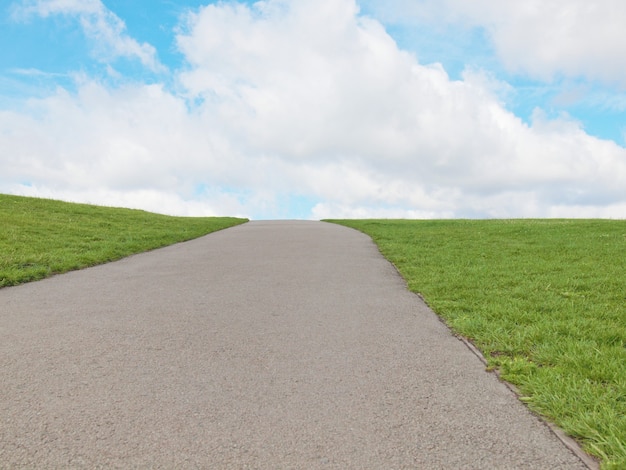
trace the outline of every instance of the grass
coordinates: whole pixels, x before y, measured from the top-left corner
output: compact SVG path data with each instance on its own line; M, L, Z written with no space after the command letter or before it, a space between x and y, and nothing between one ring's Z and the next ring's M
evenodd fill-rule
M457 333L469 339L484 353L490 368L499 370L503 378L518 387L522 399L529 407L550 420L579 441L587 452L600 458L604 469L626 469L626 221L592 220L452 220L448 221L344 220L335 222L361 230L372 237L381 251L398 269L407 282L409 289L422 295L430 306Z
M242 223L247 220L232 218L211 218L172 217L134 210L68 203L52 200L0 195L0 288L44 278L48 276L115 260L130 255L198 237L214 231Z

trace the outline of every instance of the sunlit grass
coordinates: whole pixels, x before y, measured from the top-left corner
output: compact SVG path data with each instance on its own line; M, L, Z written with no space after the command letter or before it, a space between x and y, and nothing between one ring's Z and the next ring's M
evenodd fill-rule
M428 304L458 333L470 339L483 352L491 367L499 369L504 379L516 385L529 407L545 416L581 442L588 452L601 458L604 468L626 469L626 221L590 220L500 220L480 221L462 220L440 221L345 220L337 222L359 229L372 237L384 255L395 265L406 280L410 289L423 295Z
M0 288L43 278L51 275L115 260L132 254L195 238L208 233L245 222L243 219L227 218L208 218L172 217L135 210L66 203L52 200L0 195Z

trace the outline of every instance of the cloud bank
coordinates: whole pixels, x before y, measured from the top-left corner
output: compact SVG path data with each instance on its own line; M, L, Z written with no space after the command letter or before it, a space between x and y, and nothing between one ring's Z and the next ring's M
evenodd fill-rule
M171 71L172 85L131 82L113 86L93 77L80 77L76 92L60 88L50 97L28 101L22 109L0 111L0 190L148 209L160 212L191 215L240 215L254 218L399 217L417 218L478 217L626 217L626 149L613 142L592 137L576 122L566 116L551 120L538 108L529 124L509 112L499 96L508 87L482 70L465 70L461 80L452 80L440 64L422 65L412 53L401 50L380 21L362 14L354 0L268 0L251 5L225 1L187 12L176 35L176 46L184 57L184 68ZM517 52L517 39L526 18L536 26L538 38L548 31L534 16L535 2L495 7L493 2L479 1L469 12L462 1L446 0L452 20L462 17L489 26L506 66L547 77L555 73L593 73L588 61L563 57L559 64L552 56L564 53L561 46L544 52L531 41L525 55ZM149 68L159 67L155 51L133 41L100 2L41 1L29 4L28 14L70 14L82 19L86 35L102 36L111 56L130 55ZM620 75L617 65L593 76L610 80ZM436 2L425 1L420 15L433 14ZM576 29L579 16L572 14L571 29ZM569 2L583 9L584 2ZM520 24L511 21L522 14Z
M388 0L383 3L376 0L364 0L364 4L387 23L409 23L417 26L427 24L452 25L462 28L483 28L492 42L499 58L509 71L527 75L533 78L549 81L561 76L582 77L619 85L623 90L626 86L626 62L622 58L626 56L626 37L623 33L623 26L626 22L626 3L619 0L528 0L521 2L493 0L474 0L470 2L463 0Z

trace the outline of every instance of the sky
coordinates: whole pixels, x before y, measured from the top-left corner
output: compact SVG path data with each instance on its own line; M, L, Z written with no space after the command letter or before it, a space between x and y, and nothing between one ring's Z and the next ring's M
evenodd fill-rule
M626 218L626 2L619 0L277 0L1 0L0 13L0 192L139 209L174 215L205 216L239 216L254 219L391 218L514 218L537 217Z

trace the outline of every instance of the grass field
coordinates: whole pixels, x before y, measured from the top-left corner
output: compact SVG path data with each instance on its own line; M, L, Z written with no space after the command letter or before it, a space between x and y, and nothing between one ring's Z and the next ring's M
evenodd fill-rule
M172 217L135 210L104 207L6 195L0 195L0 288L43 278L51 275L115 260L132 254L195 238L208 233L245 222L243 219L227 218L206 218Z
M491 368L497 368L504 379L516 385L528 406L551 420L580 442L587 451L601 459L603 468L626 469L626 221L590 220L456 220L444 221L342 220L337 222L360 230L371 236L385 256L398 268L411 290L421 294L434 311L442 317L454 331L468 338L483 352Z

